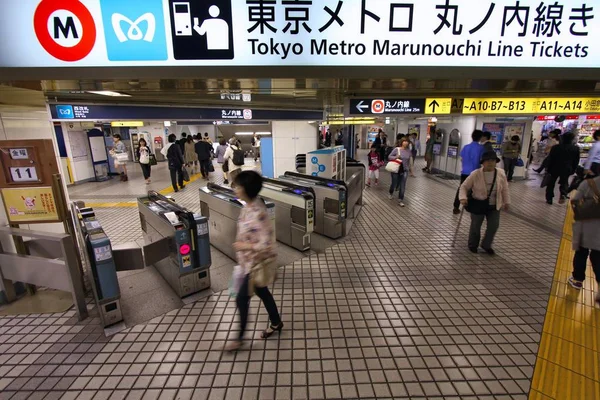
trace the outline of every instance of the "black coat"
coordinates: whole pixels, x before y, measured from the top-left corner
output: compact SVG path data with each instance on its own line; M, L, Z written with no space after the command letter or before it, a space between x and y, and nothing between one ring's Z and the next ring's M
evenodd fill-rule
M177 170L183 167L185 163L182 151L180 147L177 143L173 143L167 151L167 157L169 169L173 169Z
M210 159L213 148L211 144L205 141L201 140L195 144L195 151L198 156L199 161L205 161Z
M565 175L569 176L575 173L580 161L580 152L579 147L573 144L560 144L552 147L549 156L547 170L551 175L558 176Z

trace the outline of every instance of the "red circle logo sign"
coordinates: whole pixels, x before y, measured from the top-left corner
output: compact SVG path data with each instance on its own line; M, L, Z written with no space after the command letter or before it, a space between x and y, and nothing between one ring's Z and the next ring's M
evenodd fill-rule
M34 18L34 27L37 38L44 49L52 56L60 60L68 62L72 62L80 60L84 58L90 53L94 46L96 41L96 28L93 17L89 11L80 1L74 0L42 0L35 11ZM77 32L74 25L61 26L62 33L65 37L70 34L80 38L79 42L75 45L71 47L64 46L58 43L56 39L51 36L48 28L49 20L53 13L59 10L64 10L73 14L78 18L82 28L81 32ZM55 27L55 32L60 31ZM54 22L56 25L56 17Z
M383 100L374 100L372 101L371 110L373 114L380 114L384 113L385 109L385 101Z

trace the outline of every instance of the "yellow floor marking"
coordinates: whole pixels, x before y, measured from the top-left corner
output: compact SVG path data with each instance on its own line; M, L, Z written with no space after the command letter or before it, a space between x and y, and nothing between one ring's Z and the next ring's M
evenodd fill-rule
M566 217L549 300L535 369L529 396L530 400L572 400L600 399L600 308L595 305L594 298L595 290L598 290L592 268L587 269L584 290L576 291L566 283L572 272L572 234L573 212L569 209Z

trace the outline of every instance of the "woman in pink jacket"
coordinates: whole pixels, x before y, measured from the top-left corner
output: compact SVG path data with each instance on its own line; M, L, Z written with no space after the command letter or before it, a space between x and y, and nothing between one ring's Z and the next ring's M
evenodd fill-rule
M481 244L481 248L490 255L496 254L492 247L494 238L499 226L501 210L508 210L510 202L507 177L502 169L496 167L499 159L493 150L482 155L482 168L473 171L461 186L459 197L461 203L471 214L471 222L468 246L471 252L477 253L480 244L482 223L487 219L487 226L484 238Z

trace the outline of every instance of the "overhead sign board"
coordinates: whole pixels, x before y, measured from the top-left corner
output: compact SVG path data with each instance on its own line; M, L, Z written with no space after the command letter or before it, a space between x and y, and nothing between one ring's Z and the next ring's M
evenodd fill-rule
M425 99L385 99L363 98L357 99L350 99L349 106L349 115L389 115L412 114L423 114L425 107Z
M323 116L322 111L288 110L273 110L230 108L209 108L175 107L129 106L103 105L68 105L60 104L49 106L53 121L89 120L94 121L101 120L124 121L127 125L120 126L132 126L130 119L134 118L138 121L132 121L136 124L149 120L172 121L241 121L248 122L256 120L262 121L281 120L305 120L309 121L320 120Z
M537 0L441 0L427 1L405 0L285 0L151 0L137 1L115 0L7 0L0 2L0 38L0 67L125 66L318 66L327 65L372 67L377 65L396 66L587 68L600 68L600 8L593 1L571 0L544 2Z
M425 103L426 105L425 114L439 115L443 115L450 114L452 110L452 106L453 100L452 98L428 98Z
M581 114L596 113L600 112L600 98L465 98L463 106L463 114L533 114L541 115L572 114Z

